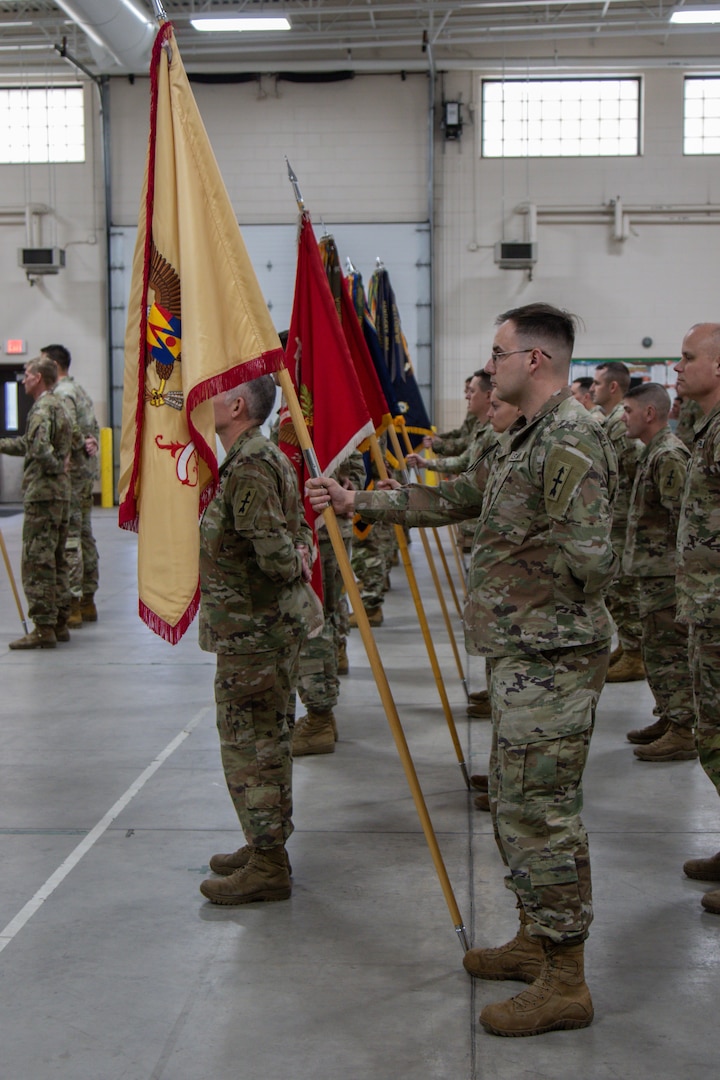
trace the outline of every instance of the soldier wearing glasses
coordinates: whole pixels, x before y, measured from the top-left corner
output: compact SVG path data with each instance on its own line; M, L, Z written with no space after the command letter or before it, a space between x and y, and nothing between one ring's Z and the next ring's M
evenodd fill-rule
M307 483L316 511L331 503L338 513L355 507L366 519L381 518L411 525L433 525L480 515L471 558L465 624L467 651L489 658L494 735L490 774L490 800L498 845L507 869L506 883L515 895L521 921L516 937L502 948L469 950L464 967L477 978L522 980L533 984L516 997L484 1007L480 1023L494 1035L523 1036L589 1025L594 1014L590 994L584 979L584 943L592 917L590 865L587 836L581 820L582 780L597 704L607 671L611 625L602 594L619 570L610 539L612 502L617 486L617 461L607 435L574 398L567 383L575 333L575 317L540 302L507 311L498 318L491 359L486 366L498 398L519 408L527 422L513 425L503 437L489 469L481 458L465 475L432 488L412 486L382 492L351 494L324 478Z

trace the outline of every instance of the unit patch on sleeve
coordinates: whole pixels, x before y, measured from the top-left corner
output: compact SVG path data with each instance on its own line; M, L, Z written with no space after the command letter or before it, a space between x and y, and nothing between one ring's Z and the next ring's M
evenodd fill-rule
M246 518L256 499L256 490L247 490L238 500L235 506L235 515L236 519Z
M591 460L579 451L566 445L562 445L552 451L545 462L544 473L544 495L547 511L552 518L559 518L563 517L579 485L587 474L592 464Z

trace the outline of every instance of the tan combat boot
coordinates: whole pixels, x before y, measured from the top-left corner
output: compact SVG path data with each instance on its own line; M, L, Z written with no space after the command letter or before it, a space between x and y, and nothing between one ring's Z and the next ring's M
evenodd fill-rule
M216 854L212 856L209 861L209 869L220 876L226 877L238 870L246 866L250 859L253 849L247 845L232 853L222 854ZM292 876L292 868L286 852L285 854L289 876Z
M473 704L480 703L489 702L489 693L487 689L476 692L473 692L468 695L469 703Z
M481 1024L489 1032L500 1036L517 1037L533 1036L555 1030L579 1029L589 1026L594 1016L591 996L584 978L584 943L556 944L545 939L543 945L545 959L539 976L529 987L516 996L505 1001L485 1006L479 1018Z
M319 712L308 709L307 715L299 718L295 725L292 743L292 751L293 757L334 753L336 737L333 711Z
M65 617L59 617L54 629L56 640L59 642L67 643L72 639L69 631L69 618Z
M88 596L83 596L80 610L83 622L98 622L98 614L93 595L86 595Z
M639 760L651 762L661 762L679 760L694 760L698 757L693 730L683 728L671 723L667 731L658 739L650 744L638 746L634 749L634 754Z
M619 660L609 668L606 679L607 683L627 682L645 680L646 674L640 650L624 650Z
M83 620L81 609L81 601L78 599L73 599L71 603L70 613L67 622L68 627L71 629L76 629L82 626Z
M496 948L474 948L467 951L463 959L463 964L467 972L474 977L489 980L516 980L531 983L539 976L545 957L542 942L527 935L527 918L521 910L520 917L520 927L514 939L504 945Z
M683 866L683 871L689 878L706 881L720 881L720 851L712 857L701 859L694 859L686 861Z
M489 779L487 774L472 774L470 777L470 781L472 788L478 791L487 793L489 786Z
M480 694L471 694L469 698L469 703L466 710L469 717L481 719L491 719L491 707L489 697L485 691L483 696Z
M371 608L366 609L366 615L371 626L381 626L384 620L382 607ZM350 627L357 628L358 624L356 615L353 611L349 617L349 623Z
M652 724L643 728L631 730L626 736L629 742L640 745L645 745L654 742L664 735L669 726L669 722L666 718L661 717Z
M54 627L42 625L35 627L32 631L20 638L9 643L8 647L12 650L27 650L39 648L56 648L57 644L57 639L55 634Z
M211 902L219 905L232 906L256 902L268 902L285 900L290 897L292 889L284 846L279 846L266 849L251 849L250 857L246 864L228 876L217 879L207 879L200 884L200 891Z
M474 801L475 808L478 810L490 812L490 805L488 793L482 793L475 796Z
M347 642L346 638L341 638L339 642L337 654L337 667L338 675L347 675L349 672L349 661L347 653Z
M701 902L705 910L711 913L720 915L720 890L714 890L707 893L702 897Z

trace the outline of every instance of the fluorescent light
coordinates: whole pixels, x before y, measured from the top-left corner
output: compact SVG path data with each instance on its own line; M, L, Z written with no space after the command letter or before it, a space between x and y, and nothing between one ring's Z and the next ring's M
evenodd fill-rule
M709 24L720 23L720 8L711 8L699 9L679 9L673 12L670 19L671 23L682 24Z
M259 17L254 16L242 17L194 18L190 20L191 24L196 30L206 32L224 32L267 31L290 30L291 26L289 19L283 16L275 16L271 15Z

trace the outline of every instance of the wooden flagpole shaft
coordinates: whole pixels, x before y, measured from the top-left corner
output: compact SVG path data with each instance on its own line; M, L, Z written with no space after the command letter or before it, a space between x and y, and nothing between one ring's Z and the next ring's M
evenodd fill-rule
M433 531L438 549L458 615L462 616L462 612L447 561L438 530L434 527ZM459 576L465 599L467 599L467 591L464 571L460 560L453 525L448 525L448 532L457 565ZM403 429L404 442L408 451L414 452L406 429ZM424 480L418 475L418 482L423 484Z
M0 530L0 546L8 577L15 600L20 619L26 634L29 633L15 579L6 546L2 530Z
M441 670L432 638L413 566L410 556L404 530L401 525L395 525L395 532L397 537L403 564L411 591L431 667L438 690L445 717L460 769L467 789L471 788L470 779L462 748L449 702ZM376 435L370 437L371 452L381 479L387 479L388 475ZM404 460L398 443L396 449L400 454L399 459L404 469Z
M469 690L463 665L442 587L425 529L419 529L426 557L439 601L445 624L452 649L459 677L468 701L469 699ZM442 552L442 546L437 529L433 530L438 546ZM444 561L447 576L454 593L451 576L446 562ZM403 456L398 443L398 452L402 461ZM412 451L406 431L404 433L405 437Z
M466 931L440 851L424 798L372 631L357 587L334 511L329 505L322 514L341 572L346 591L351 603L390 727L447 905L463 950L467 951L468 947ZM276 374L285 398L301 448L311 471L318 471L314 450L291 377L287 369L281 368Z

